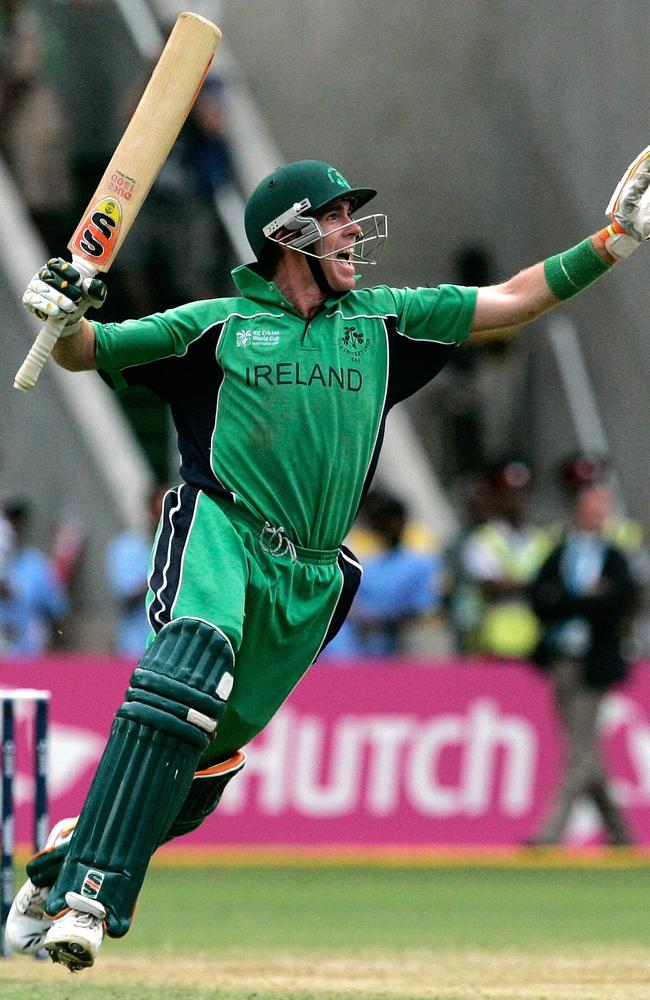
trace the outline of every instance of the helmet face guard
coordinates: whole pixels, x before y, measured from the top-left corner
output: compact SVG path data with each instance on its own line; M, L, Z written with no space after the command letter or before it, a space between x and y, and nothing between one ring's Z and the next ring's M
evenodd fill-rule
M313 216L306 214L310 207L309 199L305 198L263 227L264 236L282 245L319 260L334 260L342 256L351 263L376 265L387 238L387 218L385 214L374 214L353 220L361 229L360 233L346 245L328 252L323 252L323 239L349 227L349 222L330 230L324 232L318 220ZM320 252L313 247L320 242Z
M336 259L338 254L347 252L346 259L360 263L375 263L379 252L387 236L387 221L384 215L367 216L355 221L363 231L346 247L325 255L317 244L330 234L323 231L317 217L325 208L341 200L349 200L354 212L362 207L377 194L374 189L352 188L338 170L324 162L313 160L301 160L276 169L259 184L247 202L244 221L247 238L258 260L269 240L317 259Z

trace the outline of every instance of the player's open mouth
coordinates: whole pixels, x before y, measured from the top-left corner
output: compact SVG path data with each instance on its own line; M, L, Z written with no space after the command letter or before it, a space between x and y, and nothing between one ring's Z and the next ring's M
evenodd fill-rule
M348 249L346 250L338 251L336 258L337 262L341 263L350 269L354 270L354 265L351 259L352 255L352 251Z

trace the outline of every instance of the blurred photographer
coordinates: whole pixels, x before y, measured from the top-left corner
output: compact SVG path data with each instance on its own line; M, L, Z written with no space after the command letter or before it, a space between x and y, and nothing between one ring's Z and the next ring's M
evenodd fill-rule
M607 539L603 529L611 515L613 505L611 491L603 483L594 483L579 488L574 501L573 526L545 562L531 589L533 607L543 624L544 631L534 658L540 667L549 673L553 682L556 710L565 741L565 770L552 807L533 843L542 846L561 842L573 806L583 797L590 799L600 814L609 842L615 845L631 844L631 833L609 790L599 746L598 715L605 692L628 676L628 665L624 656L624 643L638 599L639 587L631 572L626 553Z

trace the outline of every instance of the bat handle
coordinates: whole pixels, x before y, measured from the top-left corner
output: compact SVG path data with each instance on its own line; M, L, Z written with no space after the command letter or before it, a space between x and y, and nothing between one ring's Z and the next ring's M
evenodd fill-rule
M60 319L48 319L41 328L23 363L15 376L14 388L26 392L33 388L63 329L68 318L66 315ZM84 277L93 277L98 270L86 262L73 255L72 262Z
M65 324L67 317L57 320L49 320L44 324L15 377L14 388L27 392L29 389L33 388L37 381L41 372L55 345Z

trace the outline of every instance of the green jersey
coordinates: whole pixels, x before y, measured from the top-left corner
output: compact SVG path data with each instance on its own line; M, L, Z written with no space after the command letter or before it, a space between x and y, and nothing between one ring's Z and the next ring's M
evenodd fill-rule
M316 313L306 320L274 285L244 265L232 273L242 296L197 302L141 319L106 325L95 323L97 365L104 378L116 388L143 383L169 403L178 434L182 479L193 487L242 505L260 520L281 526L296 544L313 549L336 549L347 534L375 470L388 411L439 373L455 346L470 334L477 289L448 285L432 288L396 289L383 286L352 291L326 301Z

